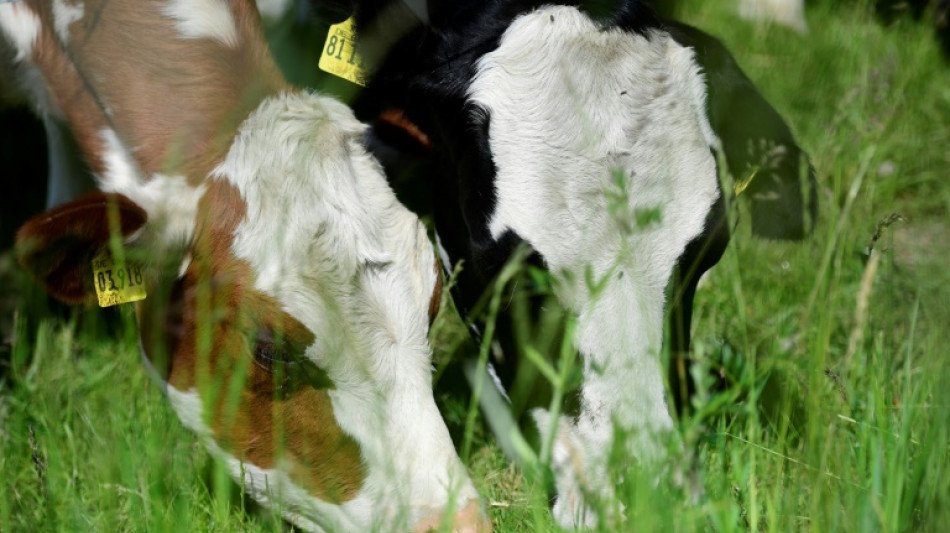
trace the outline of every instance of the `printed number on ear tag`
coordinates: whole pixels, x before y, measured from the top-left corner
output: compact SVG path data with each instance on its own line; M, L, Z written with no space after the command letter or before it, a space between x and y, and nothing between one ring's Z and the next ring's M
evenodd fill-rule
M92 259L94 281L99 307L108 307L142 300L146 298L143 269L140 265L134 265L115 259L110 250L104 249Z
M354 19L350 18L342 22L331 26L319 62L319 68L324 71L330 73L364 87L366 86L368 77L361 57L356 48L356 34L352 24Z

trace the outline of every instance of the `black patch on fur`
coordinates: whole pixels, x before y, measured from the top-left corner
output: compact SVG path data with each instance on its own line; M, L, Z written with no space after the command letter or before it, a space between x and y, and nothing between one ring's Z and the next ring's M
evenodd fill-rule
M669 351L671 358L668 368L668 377L675 409L681 416L689 411L690 401L695 392L695 384L690 373L693 362L690 356L690 334L693 303L698 282L702 275L718 263L725 251L730 239L731 229L728 225L725 194L732 194L719 188L719 196L707 214L702 233L689 242L678 260L673 275L667 314L668 319Z
M791 239L805 236L818 208L814 172L784 121L755 88L720 41L692 27L659 19L647 1L633 0L540 1L536 0L429 0L429 24L424 25L403 7L391 12L392 5L401 0L372 0L357 2L356 17L362 41L393 43L382 52L369 88L354 106L359 117L369 122L389 106L401 109L433 139L432 166L433 214L442 245L453 260L467 262L452 293L463 314L471 310L522 239L511 231L494 240L487 227L497 203L495 184L496 172L489 141L490 113L466 102L478 59L497 48L505 31L516 17L548 4L577 6L604 27L645 35L652 29L668 30L676 41L695 50L698 63L704 68L708 92L707 109L711 125L723 144L723 154L732 173L741 178L760 164L776 145L786 153L769 161L772 167L760 169L742 197L750 199L753 231L765 237ZM719 260L730 238L723 191L708 215L703 233L689 244L679 259L670 314L673 353L687 355L693 298L699 277ZM410 29L395 40L387 24L376 23L383 13L400 18L397 22ZM693 391L691 380L687 380L685 394L673 393L680 412ZM503 381L510 381L512 369L498 366ZM506 338L502 319L498 333L504 347ZM675 365L671 365L671 384L676 388L674 378Z

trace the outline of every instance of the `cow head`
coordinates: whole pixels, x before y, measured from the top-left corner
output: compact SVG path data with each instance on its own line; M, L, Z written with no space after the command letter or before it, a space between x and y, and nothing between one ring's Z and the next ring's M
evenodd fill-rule
M103 191L77 200L31 219L18 234L20 262L57 297L76 304L95 297L92 259L108 249L140 268L148 297L136 304L144 355L158 374L177 413L259 501L280 501L283 514L309 530L424 530L438 525L447 508L462 509L450 518L456 530L484 530L475 494L432 398L427 329L442 287L435 256L422 223L396 200L377 162L362 148L364 128L345 106L331 99L288 87L271 61L254 6L239 0L227 2L174 0L144 4L129 0L30 2L0 5L0 28L43 84L36 86L69 122Z

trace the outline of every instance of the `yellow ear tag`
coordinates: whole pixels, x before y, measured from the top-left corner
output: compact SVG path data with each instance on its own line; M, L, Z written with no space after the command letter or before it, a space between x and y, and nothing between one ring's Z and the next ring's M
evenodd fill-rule
M324 71L330 73L364 87L367 85L368 75L363 64L363 60L356 48L357 41L352 17L343 22L330 26L326 42L319 63L319 68Z
M108 248L104 249L92 259L94 282L100 307L108 307L142 300L146 298L143 269L140 265L132 265L116 259Z

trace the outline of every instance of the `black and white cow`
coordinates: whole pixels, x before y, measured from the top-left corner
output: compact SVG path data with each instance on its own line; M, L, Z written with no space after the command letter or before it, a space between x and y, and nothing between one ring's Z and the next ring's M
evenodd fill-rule
M430 135L433 146L431 173L434 219L448 262L467 261L454 293L462 311L471 309L517 247L525 244L554 276L558 301L577 318L574 345L583 357L583 381L576 412L555 422L544 409L532 412L543 434L557 422L554 462L558 499L553 511L561 525L592 524L583 495L611 496L613 490L606 481L606 456L617 430L634 435L626 444L629 454L647 462L663 454L663 436L674 426L665 399L661 354L665 314L673 316L672 349L687 352L692 298L700 275L718 261L730 237L726 213L727 192L720 187L716 155L722 153L731 170L747 186L755 232L773 238L803 237L815 208L813 195L802 195L802 181L811 184L814 173L785 123L757 91L719 41L693 28L659 19L645 2L628 0L594 8L568 2L495 0L407 2L380 0L340 6L354 9L363 54L376 67L371 84L355 108L367 120L391 106L405 111L409 119ZM682 365L670 365L677 401L684 402L692 385ZM674 301L667 307L666 289L675 272ZM593 291L586 279L602 280L601 290Z
M464 40L458 33L476 31L450 21L439 24L435 22L402 39L389 55L360 107L363 115L370 118L382 107L398 104L429 131L443 131L440 137L443 159L454 146L448 142L454 136L460 141L441 170L440 178L435 181L435 213L441 238L451 257L466 259L488 275L462 276L458 291L464 308L481 295L486 281L508 257L507 249L497 254L498 246L468 243L471 231L478 237L478 228L471 229L470 218L456 208L456 199L464 209L486 212L493 199L493 187L467 185L485 183L470 179L473 165L491 163L490 149L474 155L464 143L478 139L465 130L471 122L465 115L453 123L451 117L459 115L460 99L463 116L472 105L465 101L464 69L482 52L464 44L478 39L468 35ZM720 41L697 29L667 20L651 19L678 43L691 49L704 72L708 120L722 145L721 151L732 174L739 178L749 204L753 232L758 236L776 239L800 239L807 234L817 206L813 169L780 115L769 105ZM672 303L671 342L674 353L689 350L689 321L695 284L700 274L716 263L730 236L722 224L724 206L717 202L703 236L690 244L679 263L686 268L677 273L679 289ZM441 57L451 57L451 64L444 64L430 73L419 62L435 62ZM458 5L441 12L442 17L467 11ZM511 7L510 2L500 2L515 12L529 7ZM466 53L451 55L453 45ZM475 17L471 25L485 24L483 19ZM417 51L410 48L413 43L423 43ZM801 192L804 180L808 196ZM488 19L498 14L487 14L481 18ZM438 95L438 99L417 97Z
M368 119L390 106L404 110L409 119L431 135L434 147L432 177L434 218L448 262L467 261L454 295L463 311L470 309L518 246L526 243L554 276L558 301L577 321L573 344L583 357L583 380L576 412L555 421L542 408L532 411L542 435L555 431L554 467L558 497L553 513L563 526L593 524L584 496L610 497L613 490L607 482L607 454L618 430L634 436L625 443L629 454L647 462L663 454L663 435L674 426L666 403L660 358L665 313L672 317L672 350L688 353L692 298L700 275L717 262L730 238L726 212L727 192L720 187L716 154L722 155L750 199L754 231L770 238L801 238L815 209L814 194L802 194L802 183L813 183L813 171L782 118L770 107L719 42L694 28L659 19L645 2L627 0L597 9L572 2L510 1L399 2L363 1L353 6L363 52L377 68L357 111ZM677 404L684 405L693 386L685 364L669 365ZM668 309L665 291L672 277L674 298ZM595 292L587 279L603 282Z

